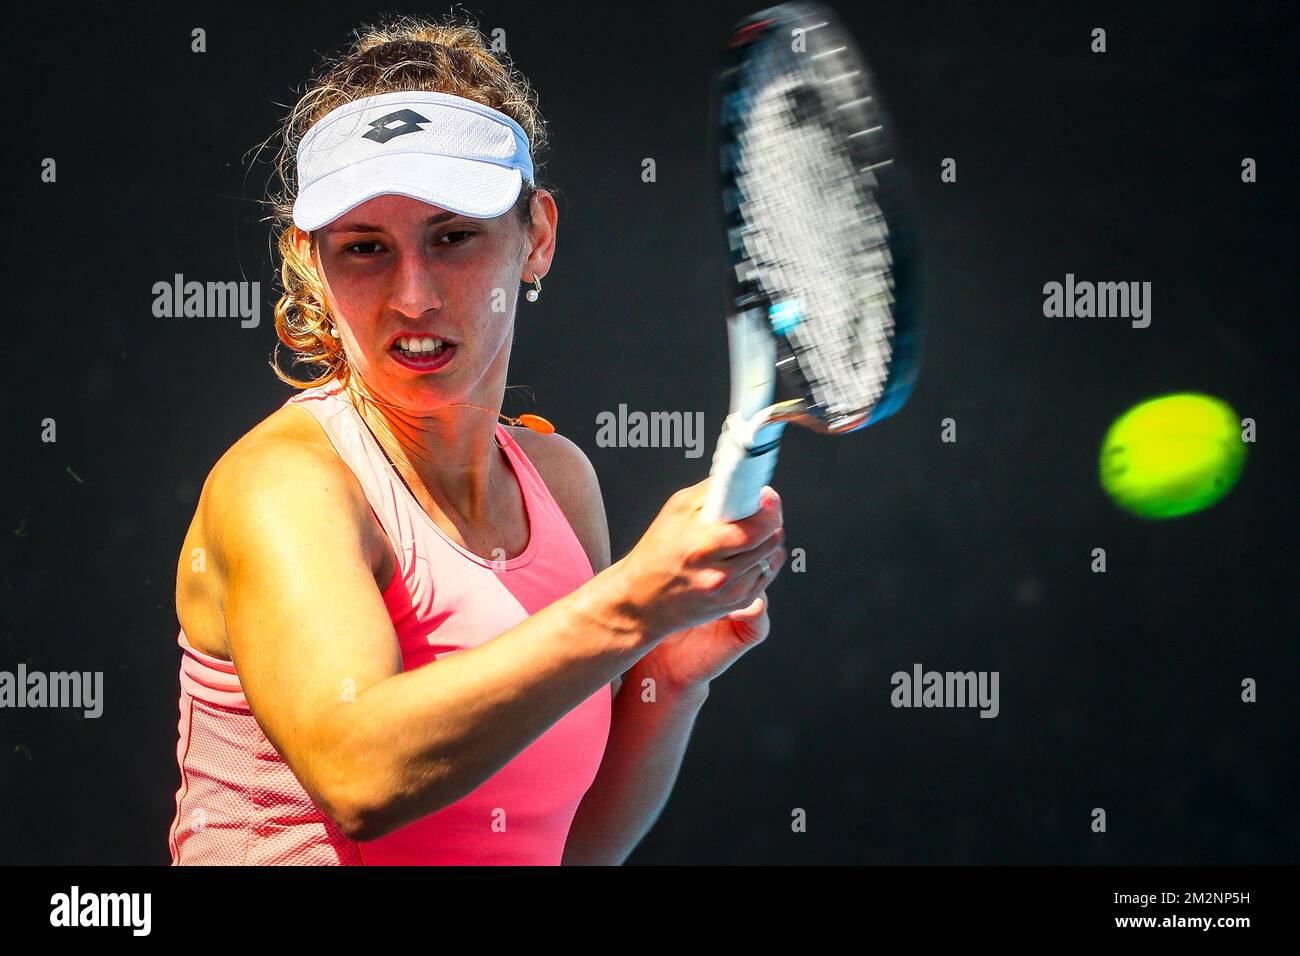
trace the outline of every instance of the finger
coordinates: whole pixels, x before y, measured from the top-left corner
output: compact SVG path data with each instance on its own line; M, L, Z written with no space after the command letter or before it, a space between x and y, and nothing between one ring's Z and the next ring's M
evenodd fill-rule
M729 596L734 596L734 600L727 603L734 609L742 609L751 603L756 596L764 591L780 571L785 557L785 550L778 545L777 550L768 557L761 558L748 568L736 575L732 583L726 590Z
M724 565L730 570L738 574L765 564L777 569L784 561L783 536L779 530L752 549L732 556L725 560Z
M755 515L761 513L775 510L777 514L781 513L782 505L780 496L771 486L765 485L761 490ZM698 485L690 486L687 490L690 494L692 500L696 500L698 510L702 508L709 491L709 486L714 479L710 477ZM723 523L743 523L751 519L755 516L751 515L734 521L723 518L715 519Z
M716 559L724 559L753 550L782 528L783 518L779 497L774 492L769 496L765 496L761 507L755 514L735 522L717 522L716 545L711 551Z
M731 612L726 616L731 620L737 622L750 623L762 617L766 610L767 605L766 596L766 591L763 591L745 607L739 610Z
M733 630L743 644L754 645L765 639L770 629L770 624L766 618L766 592L760 594L743 609L731 613L726 616L733 623Z

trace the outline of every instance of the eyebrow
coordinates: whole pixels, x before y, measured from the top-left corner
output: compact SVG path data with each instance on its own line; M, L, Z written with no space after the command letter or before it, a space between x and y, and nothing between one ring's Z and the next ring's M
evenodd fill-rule
M331 226L326 231L331 234L340 234L362 232L381 232L385 230L380 226L361 223L348 223L343 225ZM427 217L422 225L429 226L434 225L459 217L457 213L447 211Z

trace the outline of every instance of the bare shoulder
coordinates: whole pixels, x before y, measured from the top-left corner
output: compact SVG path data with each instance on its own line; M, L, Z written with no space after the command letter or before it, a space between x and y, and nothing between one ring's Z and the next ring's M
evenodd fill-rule
M341 460L321 441L316 440L301 417L310 414L291 406L278 410L248 431L229 448L214 465L205 484L200 506L229 505L252 493L260 497L277 494L295 476L314 479L346 469Z
M384 574L388 551L357 480L307 411L289 405L276 411L244 434L219 458L207 475L179 556L175 608L190 645L219 657L229 657L223 616L228 584L236 563L253 561L255 548L273 546L265 533L269 519L296 521L322 535L342 536L341 547L354 541L377 578Z
M594 570L598 572L610 564L609 538L605 511L597 474L585 452L573 441L558 433L543 434L521 427L507 426L512 436L535 466L583 544Z
M545 434L516 426L506 426L511 435L522 448L538 470L557 499L563 494L569 497L584 497L594 491L598 492L598 480L593 466L584 451L570 439L558 432Z
M262 509L283 509L286 513L314 516L318 522L326 515L352 520L359 531L367 527L368 503L354 474L337 454L309 412L295 406L287 406L274 412L238 440L213 466L199 503L209 527L239 537L239 522Z

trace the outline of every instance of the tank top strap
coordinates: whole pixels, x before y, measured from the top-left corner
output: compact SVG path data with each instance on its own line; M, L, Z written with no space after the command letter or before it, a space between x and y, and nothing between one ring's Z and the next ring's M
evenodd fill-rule
M328 384L306 389L289 398L284 404L297 404L316 418L336 451L357 478L369 503L389 541L400 567L404 563L412 532L410 516L403 507L403 490L397 487L398 478L393 472L376 441L355 408L337 383Z
M586 568L589 577L592 569L586 552L563 509L553 495L541 474L506 426L498 423L496 431L498 442L509 459L526 501L531 528L529 552L537 542L545 542L548 548L571 551Z
M530 515L536 511L548 511L555 506L555 502L540 474L508 429L504 424L498 422L495 431L497 443L504 451L512 467L521 489L528 502Z

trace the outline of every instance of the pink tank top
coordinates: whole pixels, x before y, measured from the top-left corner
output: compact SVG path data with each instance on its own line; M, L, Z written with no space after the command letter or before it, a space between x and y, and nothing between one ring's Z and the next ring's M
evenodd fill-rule
M608 684L573 709L474 791L448 806L378 839L362 842L349 839L312 800L262 732L248 707L234 665L190 646L182 629L177 637L181 648L178 761L181 777L169 839L173 865L202 864L466 865L479 864L559 865L571 822L602 761L609 730L611 701ZM340 387L333 383L301 391L284 404L299 404L320 422L337 452L356 475L394 551L398 570L382 594L400 644L404 671L492 639L591 578L592 569L582 545L536 469L503 425L495 433L521 487L531 531L526 549L516 557L495 561L475 555L450 539L419 506Z

